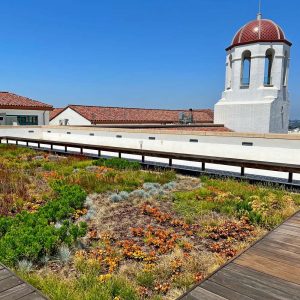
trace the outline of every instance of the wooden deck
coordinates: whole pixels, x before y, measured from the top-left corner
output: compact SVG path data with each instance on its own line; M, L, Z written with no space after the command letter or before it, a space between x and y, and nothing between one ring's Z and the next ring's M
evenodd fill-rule
M33 287L25 282L15 275L9 270L0 264L0 300L18 300L16 299L25 300L46 300L47 298L45 297L38 291Z
M300 299L300 213L297 213L285 222L256 243L237 257L219 269L205 280L178 299L185 300L197 300L199 299L208 300L217 299L215 300L233 299L237 300L256 299Z

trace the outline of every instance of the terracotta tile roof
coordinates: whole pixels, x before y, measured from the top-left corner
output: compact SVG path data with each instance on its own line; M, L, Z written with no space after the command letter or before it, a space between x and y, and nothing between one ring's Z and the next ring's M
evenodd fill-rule
M139 124L152 123L178 123L179 117L179 112L185 112L188 116L189 112L188 110L176 110L154 109L133 108L111 107L92 106L74 105L67 106L72 109L90 121L94 124L106 124L113 123L117 124L128 123L135 123ZM193 114L194 122L203 123L213 123L213 111L209 109L194 109Z
M0 108L3 109L19 109L40 110L52 110L53 108L52 106L32 99L7 92L0 92Z
M65 109L63 108L54 108L50 113L49 119L52 120L54 118Z

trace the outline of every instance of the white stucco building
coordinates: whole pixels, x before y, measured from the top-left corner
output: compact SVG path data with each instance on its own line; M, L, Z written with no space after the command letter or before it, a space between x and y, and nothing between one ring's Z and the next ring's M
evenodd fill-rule
M0 126L3 125L49 125L49 114L53 107L47 104L8 92L0 92Z
M289 71L290 49L292 44L287 40L283 31L277 24L270 20L262 19L259 13L257 19L248 23L239 30L234 37L231 46L227 48L225 89L222 95L222 99L215 105L214 118L214 122L223 124L230 129L239 132L272 133L288 133L289 114L288 75Z

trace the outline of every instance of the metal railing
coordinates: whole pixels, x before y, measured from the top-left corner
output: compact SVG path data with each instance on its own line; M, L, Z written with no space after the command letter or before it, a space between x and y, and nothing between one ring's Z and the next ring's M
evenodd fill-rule
M80 143L57 141L40 139L22 138L16 137L4 136L0 138L0 144L4 142L7 143L15 142L14 145L21 145L20 142L26 143L21 146L25 146L46 151L58 152L58 150L53 147L58 146L63 147L63 153L74 155L82 155L87 156L90 154L84 153L84 150L97 150L97 157L101 157L101 151L118 153L118 157L121 158L122 154L141 155L141 162L145 164L145 156L149 157L164 158L168 159L168 166L173 167L173 160L180 160L192 162L198 162L202 163L201 171L206 171L206 163L240 167L240 176L245 177L245 168L259 169L271 171L286 172L288 173L288 183L293 183L293 173L300 173L300 165L272 162L250 160L224 157L219 157L184 153L180 153L132 148L98 145ZM78 149L78 152L68 151L68 148L73 148ZM48 144L49 148L41 147Z

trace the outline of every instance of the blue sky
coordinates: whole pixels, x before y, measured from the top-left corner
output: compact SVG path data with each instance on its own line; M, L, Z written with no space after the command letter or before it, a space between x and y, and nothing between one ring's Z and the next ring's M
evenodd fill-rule
M12 92L50 103L59 108L68 104L87 104L136 107L174 108L211 108L220 97L224 86L225 62L225 51L237 29L256 16L259 0L87 0L2 0L0 12L0 34L2 42L0 48L0 90ZM282 26L289 40L293 42L289 89L290 93L292 118L300 118L300 37L299 30L300 0L263 0L263 16L272 19Z

